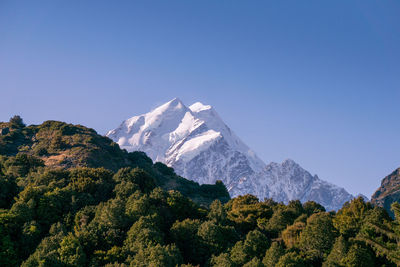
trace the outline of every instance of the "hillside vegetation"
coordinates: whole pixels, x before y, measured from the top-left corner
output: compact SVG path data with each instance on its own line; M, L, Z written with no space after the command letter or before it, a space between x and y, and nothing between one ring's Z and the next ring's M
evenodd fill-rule
M109 139L96 134L94 130L61 122L49 121L37 126L25 126L18 116L0 126L0 266L247 266L395 266L400 264L399 243L400 224L400 204L392 205L396 220L392 219L383 208L375 207L359 198L347 203L336 213L325 211L324 207L314 202L292 201L287 205L269 200L259 201L255 196L247 195L231 199L222 183L201 186L176 175L172 169L160 163L154 163L144 154L139 152L127 153Z

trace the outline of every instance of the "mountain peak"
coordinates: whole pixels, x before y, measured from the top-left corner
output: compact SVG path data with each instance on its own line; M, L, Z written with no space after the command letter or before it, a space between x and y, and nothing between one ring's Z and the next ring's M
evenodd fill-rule
M179 99L181 98L176 97L171 100L166 103L177 104L182 104L183 106L183 102Z
M208 110L212 109L212 106L210 105L204 105L204 104L200 102L195 102L197 103L192 104L189 108L191 111L196 113L201 111Z
M154 161L160 161L175 169L176 173L199 183L214 183L218 180L222 180L229 190L231 196L247 194L253 194L262 199L266 197L272 197L277 201L283 201L287 202L294 199L299 199L303 201L312 200L319 202L329 209L336 209L351 197L344 189L333 187L328 183L314 177L291 159L287 159L281 163L271 163L267 165L244 143L235 134L223 121L212 106L198 102L186 107L179 98L175 98L148 113L133 117L117 129L110 131L107 135L121 146L129 151L144 151Z
M175 98L159 106L153 110L153 112L162 113L168 110L174 110L187 109L187 108L179 98Z
M282 165L289 166L299 166L294 160L290 159L285 159L282 163Z

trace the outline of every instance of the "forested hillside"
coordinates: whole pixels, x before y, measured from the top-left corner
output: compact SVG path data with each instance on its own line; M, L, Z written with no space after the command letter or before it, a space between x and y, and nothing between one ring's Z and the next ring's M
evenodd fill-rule
M396 203L393 208L396 219L392 219L383 208L375 207L359 198L347 203L336 213L327 213L322 206L314 202L292 201L286 205L269 200L259 201L255 196L247 195L230 199L223 184L200 186L176 175L172 169L160 163L155 164L145 155L139 152L129 153L122 150L110 140L85 127L50 121L38 126L25 126L19 117L14 117L9 123L0 123L0 266L248 266L395 266L400 264L398 244L400 229L400 205Z

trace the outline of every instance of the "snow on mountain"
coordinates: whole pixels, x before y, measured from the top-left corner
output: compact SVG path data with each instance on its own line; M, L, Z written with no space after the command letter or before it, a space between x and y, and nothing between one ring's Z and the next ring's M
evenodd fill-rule
M320 179L316 175L312 176L309 172L305 170L292 160L288 159L281 164L275 163L270 163L260 172L250 179L246 179L240 182L232 188L231 193L234 196L246 193L247 188L253 188L252 194L257 196L259 199L270 198L286 203L291 200L298 199L302 202L312 200L317 202L324 206L327 210L339 210L345 202L350 200L354 197L344 189Z
M108 132L107 136L129 151L143 151L155 161L160 161L174 168L177 174L200 183L213 183L217 180L222 180L232 196L247 194L253 194L261 199L272 198L277 201L287 202L294 199L298 199L302 201L313 200L323 205L329 210L336 210L353 197L342 188L321 180L317 176L313 176L293 161L288 159L281 164L273 163L265 165L250 148L244 144L222 120L212 107L198 102L187 108L177 97L148 113L133 117L125 121L117 128Z

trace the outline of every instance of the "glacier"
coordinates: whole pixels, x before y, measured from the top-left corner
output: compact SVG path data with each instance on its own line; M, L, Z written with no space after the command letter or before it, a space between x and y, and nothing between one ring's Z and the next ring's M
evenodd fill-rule
M162 162L175 169L176 173L184 177L202 184L213 184L219 179L226 185L231 197L247 194L253 194L260 199L271 198L279 202L287 203L291 200L298 199L303 202L311 200L319 203L329 210L339 210L345 202L350 200L354 197L344 189L313 176L292 160L288 159L281 163L272 163L266 164L226 125L212 106L198 102L186 107L180 99L176 98L147 113L127 119L117 128L108 132L106 136L118 143L121 148L130 151L143 151L154 161Z

